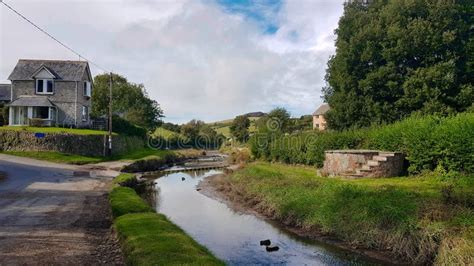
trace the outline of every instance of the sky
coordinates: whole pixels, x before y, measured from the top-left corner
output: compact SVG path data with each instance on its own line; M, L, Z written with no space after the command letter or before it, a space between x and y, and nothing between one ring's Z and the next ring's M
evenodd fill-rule
M3 0L18 11L87 58L104 68L124 76L131 82L144 84L149 95L161 105L167 122L183 123L195 118L210 122L231 118L241 114L257 111L267 112L276 107L284 107L295 117L312 113L322 102L321 91L325 84L324 77L329 57L335 53L334 43L335 39L334 30L343 11L343 0L134 0L104 0L100 1L84 0ZM7 78L19 59L50 59L79 60L78 56L57 44L0 4L0 83L8 83ZM91 65L93 76L104 72L100 69Z

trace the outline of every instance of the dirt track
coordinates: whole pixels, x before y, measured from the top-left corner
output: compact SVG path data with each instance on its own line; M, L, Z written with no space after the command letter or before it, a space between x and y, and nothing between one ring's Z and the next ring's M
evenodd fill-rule
M5 158L1 155L0 160L0 214L0 265L52 265L85 265L110 264L121 265L124 261L118 244L111 231L111 216L107 198L107 190L112 178L100 177L89 177L87 172L81 171L74 171L74 167L57 165L35 161L18 159L16 163L10 158Z

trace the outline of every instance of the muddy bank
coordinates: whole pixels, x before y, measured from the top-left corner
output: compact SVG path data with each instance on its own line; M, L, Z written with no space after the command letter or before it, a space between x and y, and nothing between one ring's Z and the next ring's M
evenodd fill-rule
M388 251L370 250L360 246L350 243L344 242L331 235L322 233L318 228L310 228L304 227L296 223L295 219L291 217L279 217L274 209L263 202L262 199L248 196L243 187L233 184L226 178L226 174L220 174L207 177L198 184L197 188L202 194L225 203L232 209L237 212L248 214L252 214L268 220L273 223L286 230L306 238L336 246L348 252L352 252L372 258L377 262L385 264L406 264L407 262L396 260L393 257Z

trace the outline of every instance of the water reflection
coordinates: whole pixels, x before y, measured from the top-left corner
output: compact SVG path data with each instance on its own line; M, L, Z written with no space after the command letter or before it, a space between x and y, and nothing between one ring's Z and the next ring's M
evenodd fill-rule
M235 265L263 264L302 265L365 265L374 263L355 254L349 254L323 244L302 239L252 215L237 213L230 209L225 204L205 196L198 192L195 188L199 181L208 176L220 173L219 171L212 170L207 172L197 171L171 174L160 177L154 181L154 205L157 211L166 215L196 240L203 245L228 264ZM280 247L278 251L269 253L260 244L260 240L270 239L273 245Z

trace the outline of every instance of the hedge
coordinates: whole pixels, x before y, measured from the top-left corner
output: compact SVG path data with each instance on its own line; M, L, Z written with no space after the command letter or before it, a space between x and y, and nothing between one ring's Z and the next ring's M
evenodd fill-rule
M372 149L390 151L399 151L406 154L409 165L409 173L414 174L426 170L432 170L439 166L447 171L456 171L470 173L474 173L474 113L461 113L456 115L447 117L425 116L426 117L413 116L393 124L373 126L369 128L337 132L306 132L288 135L263 133L256 133L250 140L251 151L256 158L294 164L304 164L322 167L324 159L324 151L338 149Z

